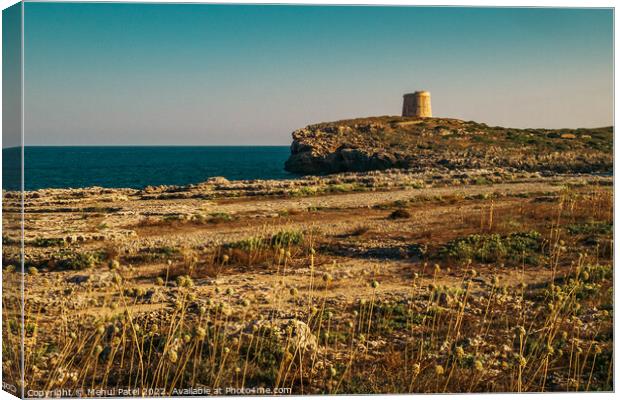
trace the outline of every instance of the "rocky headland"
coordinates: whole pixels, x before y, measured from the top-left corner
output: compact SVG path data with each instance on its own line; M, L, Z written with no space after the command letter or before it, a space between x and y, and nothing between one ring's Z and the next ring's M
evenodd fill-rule
M330 174L340 172L382 170L393 168L402 168L422 170L433 168L466 169L495 168L512 168L525 171L543 171L561 173L610 173L613 168L613 127L586 129L518 129L499 127L492 127L482 123L444 118L426 118L383 116L314 124L295 131L292 135L291 155L284 166L288 171L305 174Z

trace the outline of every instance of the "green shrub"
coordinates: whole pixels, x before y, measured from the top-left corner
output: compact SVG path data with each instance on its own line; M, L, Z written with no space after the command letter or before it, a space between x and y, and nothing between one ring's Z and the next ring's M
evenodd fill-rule
M247 252L252 251L266 247L265 242L262 238L256 236L245 239L227 244L226 247L229 248L239 249Z
M476 177L473 182L473 184L478 185L488 185L492 183L488 178L484 177Z
M275 247L287 247L293 245L298 245L302 244L304 240L304 234L300 231L280 231L271 237L270 244Z
M304 241L304 236L303 232L290 230L292 231L281 231L268 238L262 238L258 236L255 236L234 242L226 244L225 248L241 250L248 253L273 248L284 248L284 247L301 245Z
M345 183L343 184L333 184L328 186L326 190L329 192L341 193L359 191L363 190L363 187L359 185L351 183Z
M47 247L60 246L65 244L65 240L62 238L35 238L30 244L36 247Z
M597 234L613 234L613 225L608 222L589 222L591 223L580 224L576 224L568 225L567 229L570 234L590 234L588 235Z
M584 268L583 272L587 273L588 280L592 282L598 282L613 278L613 268L609 265L596 265L589 265Z
M292 196L296 197L300 197L311 196L317 194L319 191L317 187L313 186L305 186L300 188L291 190L289 193Z
M18 238L13 238L8 236L4 236L3 234L2 241L3 245L10 245L21 244L21 240Z
M416 180L407 185L415 189L421 189L426 187L425 182L422 180Z
M520 262L523 260L529 264L537 263L543 243L542 237L539 232L533 231L529 232L515 233L505 236L501 236L497 234L479 235L471 235L453 240L441 247L438 253L441 258L458 261L476 260L482 262L488 262L507 261Z
M56 257L53 261L54 266L59 269L82 270L95 267L99 263L102 261L102 255L98 253L81 252L73 251L63 252Z
M166 214L168 215L164 215L162 219L165 222L170 222L179 221L183 220L183 216L179 214Z
M223 212L214 212L216 213L211 213L210 216L209 221L212 222L216 223L221 222L227 222L232 221L236 218L230 214Z
M394 207L401 208L407 207L408 202L405 200L397 200L392 203Z

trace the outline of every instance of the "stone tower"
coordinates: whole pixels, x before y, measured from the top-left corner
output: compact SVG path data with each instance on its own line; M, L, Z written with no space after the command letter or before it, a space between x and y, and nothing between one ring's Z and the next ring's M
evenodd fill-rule
M426 91L415 91L417 92L406 94L404 95L402 115L404 117L418 117L422 118L427 117L432 117L431 103L431 99L430 92Z

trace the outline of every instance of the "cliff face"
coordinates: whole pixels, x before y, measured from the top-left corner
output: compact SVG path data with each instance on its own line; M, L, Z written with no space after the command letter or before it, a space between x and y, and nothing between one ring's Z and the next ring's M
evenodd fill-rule
M284 166L288 171L305 174L327 174L341 172L356 172L394 168L421 169L443 167L451 169L491 168L512 168L528 171L549 171L563 173L611 173L613 169L613 127L586 129L517 129L489 126L477 122L443 118L371 117L311 125L292 133L291 155Z

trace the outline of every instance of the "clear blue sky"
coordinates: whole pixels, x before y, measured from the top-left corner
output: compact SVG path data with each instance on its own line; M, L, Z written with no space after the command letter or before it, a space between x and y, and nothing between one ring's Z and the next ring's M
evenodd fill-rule
M25 133L27 145L160 144L289 144L292 130L316 122L374 115L399 115L403 93L424 88L432 93L434 114L514 127L593 127L613 124L613 74L613 15L611 9L526 9L266 6L202 5L25 3Z

